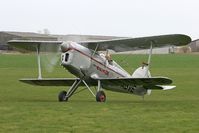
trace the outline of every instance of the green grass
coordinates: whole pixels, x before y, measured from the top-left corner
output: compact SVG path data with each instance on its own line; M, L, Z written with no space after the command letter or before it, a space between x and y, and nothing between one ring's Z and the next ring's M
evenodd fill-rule
M151 69L152 75L162 75L172 78L177 86L176 90L164 91L152 91L151 96L146 96L144 101L138 96L118 93L106 91L107 99L107 103L96 103L94 98L88 91L84 91L75 95L66 103L61 103L57 102L57 94L67 87L43 87L27 85L19 82L18 79L28 77L37 77L37 68L35 55L0 55L0 132L4 133L11 132L17 132L21 133L25 132L64 132L62 133L72 132L103 132L107 133L114 132L124 133L129 132L142 133L140 132L152 133L157 132L166 133L170 132L175 133L198 133L199 129L199 55L153 55ZM131 73L141 64L141 62L146 60L148 56L140 55L131 55L125 56L115 55L114 59L120 62L123 60L122 66ZM71 75L58 65L52 73L50 73L43 71L44 77L70 77Z

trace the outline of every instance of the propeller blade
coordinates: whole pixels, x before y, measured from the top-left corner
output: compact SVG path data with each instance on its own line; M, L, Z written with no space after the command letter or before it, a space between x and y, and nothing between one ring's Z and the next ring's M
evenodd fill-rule
M58 45L42 45L41 47L41 51L44 51L41 54L41 60L42 66L46 71L51 73L51 71L52 73L55 67L58 63L60 58L60 46Z

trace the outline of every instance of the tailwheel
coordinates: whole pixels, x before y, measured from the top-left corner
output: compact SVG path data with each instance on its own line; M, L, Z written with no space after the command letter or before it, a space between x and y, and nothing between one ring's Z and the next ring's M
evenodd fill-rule
M96 95L96 101L99 102L105 102L106 100L106 96L104 92L105 91L98 91Z
M66 97L67 92L65 91L61 91L58 96L58 98L59 102L68 101L68 97Z

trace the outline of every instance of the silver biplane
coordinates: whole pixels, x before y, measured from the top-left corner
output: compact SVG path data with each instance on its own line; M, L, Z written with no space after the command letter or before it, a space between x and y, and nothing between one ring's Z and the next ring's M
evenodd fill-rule
M146 37L136 38L126 38L106 40L90 41L82 41L78 42L70 41L65 42L63 41L48 41L26 40L10 40L8 44L18 49L29 51L37 51L38 63L38 78L32 78L20 79L20 81L29 84L33 85L46 86L70 86L68 90L61 91L58 96L58 99L60 102L68 100L80 86L86 86L91 93L96 99L97 102L106 102L106 96L103 89L105 89L118 92L127 93L143 96L146 94L150 94L152 89L159 90L167 90L175 88L175 86L171 86L172 80L166 77L152 77L149 70L151 56L152 54L152 47L162 47L172 45L179 46L188 44L191 40L190 36L179 34L173 34L171 35L166 35ZM75 78L42 78L41 71L40 58L41 46L52 47L59 47L61 51L61 65L71 73L77 77ZM149 59L147 63L143 63L143 65L135 70L132 75L130 74L121 67L115 61L111 59L109 52L106 52L106 54L101 53L98 51L106 51L109 49L118 52L130 51L140 49L150 49ZM97 91L95 94L90 87L94 86L97 87Z

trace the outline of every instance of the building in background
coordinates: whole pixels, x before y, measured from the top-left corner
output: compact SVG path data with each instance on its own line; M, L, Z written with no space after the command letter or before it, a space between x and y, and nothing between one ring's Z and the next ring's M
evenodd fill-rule
M41 34L29 32L11 32L3 31L1 32L0 33L0 50L12 50L13 48L7 45L7 42L10 40L16 39L19 40L41 40L52 41L56 41L57 39L57 37L54 37L50 35L45 34Z
M188 46L190 47L192 52L199 52L199 39L192 41Z
M7 42L10 40L15 40L13 39L20 40L36 40L53 41L89 41L102 40L106 40L122 38L124 37L105 36L86 35L59 35L45 34L29 32L11 32L3 31L1 32L0 33L0 50L12 50L13 48L7 45Z
M4 31L0 32L0 50L13 50L13 48L7 45L7 41L15 39L20 40L35 40L54 41L87 41L106 40L116 39L127 38L125 37L105 36L86 35L70 35L72 34L66 35L59 35L47 34L47 32L43 34L39 33L27 32L11 32ZM199 39L194 41L193 40L190 44L183 46L179 47L171 46L160 48L154 48L153 53L156 54L161 54L178 53L182 53L199 52ZM124 54L144 54L148 53L148 50L134 50L136 51L121 52Z
M94 41L99 40L97 41L101 40L105 40L118 39L125 38L123 37L108 36L104 36L90 35L79 35L70 34L66 35L52 35L50 36L57 37L58 40L61 41L78 41L76 42L81 41Z

